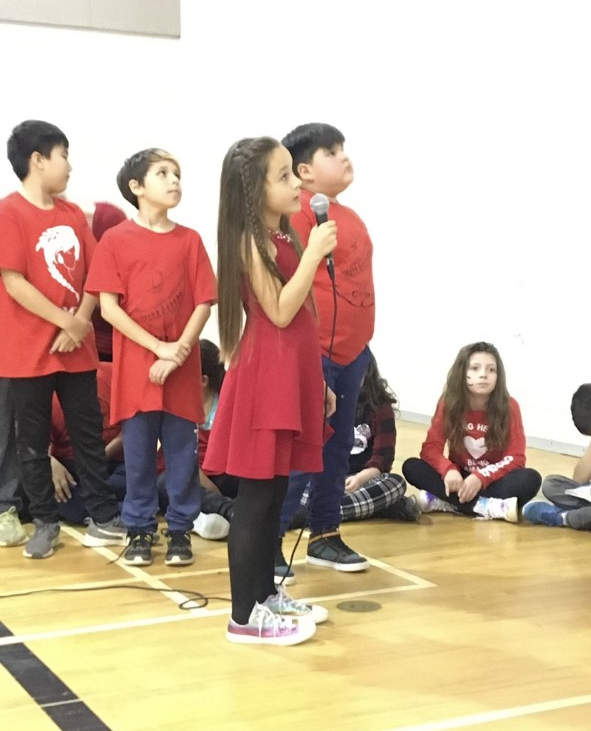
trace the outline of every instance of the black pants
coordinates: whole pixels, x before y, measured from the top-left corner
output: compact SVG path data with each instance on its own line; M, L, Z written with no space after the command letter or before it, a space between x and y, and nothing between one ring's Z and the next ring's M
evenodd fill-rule
M419 489L425 490L454 506L458 511L470 515L474 515L474 506L480 496L506 499L512 497L517 497L520 508L534 497L539 490L542 479L538 472L530 468L517 468L505 476L489 484L486 490L482 491L470 502L460 503L456 492L446 496L444 481L432 466L420 458L409 458L403 463L402 470L407 482ZM470 473L466 472L462 474L464 478Z
M11 379L12 393L14 399L16 414L17 449L22 471L23 485L29 501L29 511L32 517L47 523L57 522L58 515L48 453L50 438L53 393L57 393L64 415L66 425L74 453L80 485L86 496L86 506L91 517L98 522L107 522L119 513L117 501L108 482L107 466L102 436L103 426L97 394L96 370L78 373L60 372L44 376Z
M288 477L277 476L273 479L265 480L240 479L238 494L234 502L234 512L230 526L228 541L228 548L232 605L232 620L245 625L256 602L263 603L268 596L277 593L274 582L275 556L279 542L279 524L281 509L287 489Z

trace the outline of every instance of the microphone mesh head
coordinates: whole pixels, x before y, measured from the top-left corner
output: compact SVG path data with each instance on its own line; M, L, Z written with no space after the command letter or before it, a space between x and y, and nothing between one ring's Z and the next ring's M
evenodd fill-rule
M321 193L317 193L311 198L310 202L310 206L313 212L317 215L325 215L328 213L330 202L327 196Z

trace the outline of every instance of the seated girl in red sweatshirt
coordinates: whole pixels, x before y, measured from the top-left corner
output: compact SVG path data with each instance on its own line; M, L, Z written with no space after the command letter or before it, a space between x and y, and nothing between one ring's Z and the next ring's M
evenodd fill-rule
M420 458L410 458L404 462L402 470L407 482L419 489L419 503L422 512L439 511L456 512L488 519L501 519L517 523L519 515L518 509L534 497L541 485L541 475L534 470L525 467L525 436L519 406L507 391L505 371L500 355L494 346L485 342L476 342L463 347L459 352L448 374L446 385L421 450Z

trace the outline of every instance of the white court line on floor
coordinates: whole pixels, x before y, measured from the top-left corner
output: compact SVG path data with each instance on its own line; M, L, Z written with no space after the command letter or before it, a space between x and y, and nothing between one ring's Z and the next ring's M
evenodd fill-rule
M230 606L217 609L194 608L175 615L171 615L86 626L36 633L23 634L0 638L0 647L8 645L80 635L112 631L163 624L187 620L226 615L230 614ZM302 598L303 601L312 602L351 599L386 594L432 587L435 585L405 572L394 569L386 564L388 572L400 576L411 583L401 586L314 597ZM162 588L162 582L156 582L159 588ZM93 584L87 584L86 588L92 588ZM100 548L95 550L110 552ZM382 562L371 562L377 565ZM145 580L143 576L139 580ZM184 596L177 593L176 596Z
M148 573L137 567L117 562L117 566L135 578L141 580L156 590L163 590L162 595L177 605L181 603L191 601L188 597L178 592L170 591L170 587L163 582L153 577ZM97 547L91 547L94 551L111 561L114 561L120 556L107 548ZM61 530L82 543L84 536L77 530L69 526L62 524Z
M591 703L591 695L583 695L551 701L535 703L526 705L486 712L460 717L440 720L417 725L394 727L386 731L446 731L503 720L579 706Z
M191 610L180 614L110 623L43 632L17 635L0 638L0 647L9 645L81 635L156 625L188 620L206 616L213 616L226 614L230 611L226 608L216 610Z
M230 606L214 610L190 606L190 599L178 591L171 591L169 585L160 579L186 578L215 573L227 572L229 567L201 571L177 572L161 576L154 576L137 567L117 563L117 566L129 574L132 583L141 582L147 584L178 605L183 602L188 602L188 609L179 614L86 626L36 633L24 634L0 638L0 646L72 636L119 630L222 615L230 613ZM376 568L399 577L408 583L401 586L312 597L299 598L303 601L312 602L351 599L433 587L437 585L412 574L395 568L381 561L368 558L369 563ZM126 579L100 582L90 582L52 588L85 589L105 587L111 585L126 586ZM115 561L119 555L106 547L91 547L94 551L108 560ZM84 535L71 526L62 525L62 531L81 543ZM293 565L304 564L305 558L293 562ZM5 597L12 596L6 593Z

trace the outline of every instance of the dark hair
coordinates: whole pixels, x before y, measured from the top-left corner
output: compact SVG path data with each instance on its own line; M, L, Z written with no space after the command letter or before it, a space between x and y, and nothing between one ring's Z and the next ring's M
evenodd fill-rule
M201 360L201 367L202 375L208 377L209 381L209 386L212 391L219 394L226 372L224 366L220 361L220 352L218 347L212 342L206 339L199 340Z
M122 222L126 220L126 214L118 207L108 202L96 202L92 221L92 232L98 243L106 231Z
M250 273L252 265L252 253L251 244L254 243L268 272L285 285L285 279L268 252L269 233L264 220L265 192L269 160L273 152L281 144L271 137L244 138L231 146L224 159L221 173L218 224L218 317L221 358L228 361L236 349L240 339L243 309L240 283L243 276ZM282 215L280 221L280 230L290 236L294 248L301 257L301 248L297 236L289 224L289 216Z
M322 149L330 150L335 146L344 144L345 138L341 131L333 126L323 123L307 123L297 127L289 133L282 139L282 143L288 150L292 156L293 163L292 167L294 174L298 176L298 167L300 163L310 163L317 150Z
M29 173L30 157L36 152L48 159L53 149L62 144L64 148L69 149L69 143L65 134L56 126L48 122L37 120L25 120L14 128L7 142L7 156L16 175L21 181L25 179Z
M489 397L486 408L488 427L486 434L487 449L501 449L506 445L509 427L510 407L510 396L507 389L505 369L499 353L495 346L486 342L477 342L465 346L459 351L447 377L447 381L442 396L444 407L444 429L451 450L459 451L462 447L465 430L465 415L469 408L469 393L466 379L469 362L472 355L482 352L491 354L496 359L497 379L495 387Z
M591 383L586 383L579 386L572 396L571 405L571 414L573 422L577 430L582 434L587 436L591 436Z
M360 417L375 413L379 407L386 403L394 405L399 403L396 396L385 379L380 375L375 357L370 350L370 359L367 371L363 380L357 404L357 416Z
M130 182L134 179L138 184L142 185L148 171L152 164L161 161L169 161L175 164L178 168L180 174L180 166L177 160L169 153L159 148L149 148L136 153L126 160L117 175L117 185L123 197L135 207L139 209L138 198L130 189Z

